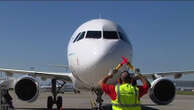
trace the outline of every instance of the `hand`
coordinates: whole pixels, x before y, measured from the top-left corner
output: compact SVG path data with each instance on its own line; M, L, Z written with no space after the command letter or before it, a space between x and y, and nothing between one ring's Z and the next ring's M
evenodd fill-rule
M118 70L114 69L113 68L112 74L114 74L118 73Z
M143 75L139 74L135 74L137 75L135 76L138 80L139 79L143 78Z
M118 72L119 71L115 69L111 69L108 74L110 77L114 77L112 76Z

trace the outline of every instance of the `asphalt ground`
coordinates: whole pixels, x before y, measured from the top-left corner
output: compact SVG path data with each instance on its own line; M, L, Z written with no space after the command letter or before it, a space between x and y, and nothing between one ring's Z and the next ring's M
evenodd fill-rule
M164 105L157 105L153 103L150 99L148 95L145 95L141 100L142 104L144 105L142 109L143 110L194 110L194 96L190 95L176 95L176 97L174 101L171 104L163 106ZM95 96L94 94L90 94L87 92L83 92L79 94L75 94L71 92L68 92L60 95L63 97L63 109L66 110L91 110L93 104L90 103L93 102L89 100L91 100L95 101ZM52 94L48 92L41 92L38 98L35 102L31 103L24 102L17 99L16 95L12 93L11 94L13 98L13 105L15 106L16 110L46 110L47 97ZM107 110L108 110L111 108L110 104L110 100L108 96L104 95L103 97L104 101L104 108Z

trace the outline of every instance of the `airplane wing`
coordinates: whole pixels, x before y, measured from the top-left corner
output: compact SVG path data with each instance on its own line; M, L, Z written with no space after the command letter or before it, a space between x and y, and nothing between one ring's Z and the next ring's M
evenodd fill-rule
M150 78L154 78L152 79L159 77L167 77L171 76L175 78L175 79L179 79L180 78L184 75L194 74L194 70L189 70L191 71L176 71L164 72L160 72L146 73L142 73L145 77Z
M72 76L73 78L72 73L66 73L52 72L44 72L32 71L24 70L10 69L0 68L0 72L4 72L5 73L9 76L13 76L11 75L16 73L17 74L24 74L32 76L37 76L43 78L51 78L62 79L68 82L72 82Z

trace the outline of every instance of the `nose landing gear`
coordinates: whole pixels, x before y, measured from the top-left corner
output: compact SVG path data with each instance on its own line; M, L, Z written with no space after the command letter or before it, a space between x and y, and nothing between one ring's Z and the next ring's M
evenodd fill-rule
M95 89L94 91L97 97L96 100L97 104L98 102L97 110L103 110L103 105L102 107L103 99L102 100L103 91L100 89Z

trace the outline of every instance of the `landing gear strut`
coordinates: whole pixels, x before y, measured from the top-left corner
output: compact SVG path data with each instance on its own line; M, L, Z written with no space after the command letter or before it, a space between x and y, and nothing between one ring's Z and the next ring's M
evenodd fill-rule
M103 110L103 105L102 107L103 99L102 100L103 91L101 89L98 89L94 90L94 91L97 97L96 101L98 104L97 110Z
M51 84L52 82L52 95L54 96L48 96L47 103L47 108L48 110L52 110L53 105L56 104L57 106L57 110L60 110L62 107L62 97L60 96L57 97L58 92L57 91L56 82L57 80L56 79L52 79Z

